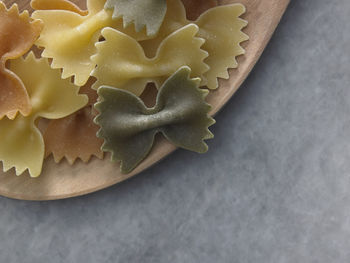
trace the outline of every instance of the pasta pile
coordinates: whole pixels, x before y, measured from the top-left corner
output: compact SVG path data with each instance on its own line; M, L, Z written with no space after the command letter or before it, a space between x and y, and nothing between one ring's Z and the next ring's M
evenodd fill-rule
M57 164L65 158L72 166L77 159L88 162L92 156L102 159L105 152L111 152L112 161L120 161L120 168L123 173L129 173L143 161L151 150L156 133L162 133L166 139L178 147L201 153L209 149L204 141L213 137L208 128L216 122L209 115L211 106L204 100L209 91L218 89L218 78L229 79L228 68L238 68L236 57L245 53L240 44L249 37L241 31L248 23L239 17L246 12L243 4L218 5L216 0L87 0L87 10L83 10L68 0L31 0L31 6L35 10L30 17L28 11L20 13L16 4L8 9L0 0L0 158L5 172L14 167L18 176L27 170L32 178L41 175L44 159L52 154ZM147 91L146 86L152 82L158 90L155 107L147 108L141 98ZM40 49L40 56L36 57L31 48Z

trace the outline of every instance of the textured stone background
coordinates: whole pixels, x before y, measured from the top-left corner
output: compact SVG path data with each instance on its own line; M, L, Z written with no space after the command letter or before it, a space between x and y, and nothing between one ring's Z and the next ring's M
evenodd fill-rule
M0 198L0 262L9 263L103 262L120 263L214 263L234 263L238 262L277 263L313 262L328 263L350 262L350 4L350 0L292 0L290 7L263 56L246 82L235 96L217 117L217 124L212 129L217 137L210 142L211 152L202 156L180 150L146 172L122 184L94 194L69 200L39 203L18 201Z

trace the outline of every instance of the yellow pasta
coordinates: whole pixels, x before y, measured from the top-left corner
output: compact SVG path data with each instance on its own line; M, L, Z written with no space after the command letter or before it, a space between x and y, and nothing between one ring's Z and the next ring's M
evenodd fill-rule
M228 68L235 68L239 65L236 60L237 56L244 54L244 49L239 45L249 37L241 31L248 23L239 17L245 12L245 7L241 4L234 4L215 7L208 10L204 13L194 22L187 20L185 9L181 0L168 0L167 3L168 6L166 15L163 23L156 38L140 42L149 58L154 56L158 47L164 38L179 28L191 23L197 24L199 28L198 37L203 38L205 42L202 49L208 52L209 55L205 62L211 69L204 74L208 82L207 85L209 89L216 89L218 85L217 77L228 79L229 76L227 72Z
M78 6L71 2L67 0L32 0L31 3L31 7L35 10L64 10L71 11L77 13L81 15L87 15L89 11L85 10L81 10Z
M148 82L154 82L158 88L166 79L183 66L189 66L192 70L191 77L202 77L204 73L208 70L208 66L202 61L207 57L207 53L200 48L205 43L203 39L195 37L198 31L198 27L194 24L190 24L169 35L160 45L157 54L154 58L147 58L144 53L142 48L136 40L122 33L110 28L103 29L102 34L105 40L96 45L98 50L97 54L92 59L97 66L92 75L97 78L97 82L92 86L96 89L105 85L128 90L138 96L142 93L145 87Z
M86 83L92 70L94 69L95 65L89 58L96 53L95 43L99 40L101 34L101 30L106 27L111 27L119 30L129 35L138 40L149 39L144 29L140 32L136 32L134 25L124 28L122 19L113 19L112 16L113 11L104 9L105 0L87 0L88 14L83 16L73 11L64 10L38 10L33 13L32 17L43 21L45 25L44 29L40 37L36 43L39 46L45 48L41 56L53 59L51 67L56 68L63 68L62 77L67 78L73 76L75 77L74 81L76 85L81 86ZM38 9L40 9L40 0L35 6ZM61 8L61 4L57 4L57 9Z
M70 115L87 104L88 100L87 96L78 94L79 88L71 83L69 79L64 81L61 77L60 70L55 70L51 69L46 59L36 59L31 52L26 59L19 59L12 61L10 69L17 74L23 82L29 95L32 106L32 113L25 117L20 115L13 120L5 118L0 121L0 159L3 163L3 169L6 171L15 166L17 176L21 174L27 169L32 177L36 177L40 175L42 168L45 150L43 138L39 130L36 126L36 120L41 117L49 119L58 119Z

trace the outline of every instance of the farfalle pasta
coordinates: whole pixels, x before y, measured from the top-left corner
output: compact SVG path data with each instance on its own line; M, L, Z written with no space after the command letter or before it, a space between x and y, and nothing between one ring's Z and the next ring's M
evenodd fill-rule
M147 83L154 82L158 87L181 66L189 66L192 70L192 77L202 77L209 67L202 61L207 57L207 53L200 48L205 40L195 37L198 31L198 27L194 24L190 24L178 30L167 37L160 45L157 54L154 58L147 58L142 48L137 41L127 35L107 27L101 32L106 41L99 42L96 46L99 52L91 58L97 66L92 75L98 79L93 86L96 90L99 86L105 85L128 90L138 96L142 93Z
M75 113L64 118L50 121L44 133L45 149L45 155L46 157L52 154L56 163L59 163L64 157L72 165L78 158L84 162L88 162L92 156L96 156L97 158L102 159L103 155L101 148L103 140L95 136L99 128L93 121L96 116L96 112L93 108L93 104L97 102L97 94L96 90L91 89L92 79L88 84L80 89L80 94L85 94L88 96L89 100L88 104L82 109Z
M66 78L74 76L74 83L79 86L84 85L89 78L91 71L94 69L95 65L89 58L96 53L95 43L97 43L101 35L101 30L106 27L114 28L127 34L138 40L147 39L149 38L144 30L137 33L132 25L124 29L122 19L113 19L112 16L113 11L104 9L105 0L87 0L88 14L83 16L76 12L64 10L58 10L63 7L57 3L57 10L39 10L46 9L46 5L41 8L40 1L35 6L38 10L33 13L32 17L43 21L45 26L36 44L44 49L42 56L48 58L52 58L52 68L62 68L62 77ZM51 4L50 8L54 8Z
M162 133L165 138L178 147L201 153L208 151L206 140L214 137L208 128L216 122L209 114L211 107L205 100L210 89L218 88L218 78L229 78L228 69L238 67L236 57L245 53L240 43L249 38L241 31L248 23L239 17L245 13L245 8L241 3L219 6L217 0L86 0L88 10L83 10L68 0L31 0L31 5L35 11L30 19L28 12L20 14L15 4L9 9L0 1L0 160L5 171L14 167L18 176L28 169L31 178L41 175L44 158L52 155L57 164L65 158L71 166L79 159L87 163L93 156L102 159L105 151L112 153L112 161L121 161L120 169L124 173L129 173L143 161L152 149L156 133ZM31 52L24 58L34 43L43 50L38 60ZM140 97L151 100L157 97L154 108L147 107ZM144 90L150 82L154 93ZM206 85L209 89L198 88ZM39 124L40 119L48 119Z
M0 159L3 163L3 169L6 171L15 166L17 176L21 174L27 169L32 177L37 177L41 173L45 149L43 137L36 125L37 118L58 119L69 115L85 106L88 101L87 95L78 95L79 88L74 85L68 80L62 80L60 70L51 69L46 59L36 59L31 52L24 60L22 58L12 61L10 69L20 77L28 92L32 106L32 112L26 117L19 115L13 120L5 118L0 121L0 136L1 140L0 155Z
M95 136L99 128L93 121L96 116L91 107L86 107L76 113L61 119L51 121L44 133L45 149L45 156L47 157L52 154L56 163L58 163L65 158L71 166L78 159L79 159L86 163L90 160L92 156L96 156L97 158L102 159L103 155L101 148L103 141Z
M88 14L88 10L83 10L73 3L67 0L32 0L31 3L31 7L35 10L64 10L69 11L80 14L80 15L84 16Z
M247 25L246 21L239 17L245 13L245 7L241 4L234 4L215 7L205 12L194 22L187 20L185 10L181 0L168 0L167 3L168 6L166 15L163 23L156 38L140 42L149 57L155 56L158 47L164 38L179 28L190 23L195 23L199 28L198 37L203 38L205 42L202 49L208 52L209 55L205 62L211 69L203 75L207 80L206 86L210 89L216 89L218 85L217 77L228 79L229 76L227 72L228 68L235 68L239 65L236 60L237 56L244 54L244 49L239 45L249 37L241 31Z
M166 14L167 6L166 0L107 0L105 6L106 9L113 9L113 18L122 18L123 22L124 28L128 27L131 24L135 24L135 28L138 33L143 29L146 28L147 35L152 36L157 34Z
M43 26L39 20L31 20L27 11L20 14L16 3L10 9L6 9L4 3L0 2L0 120L5 116L11 119L15 118L18 112L26 116L31 113L31 107L29 97L27 92L21 81L15 73L5 67L8 60L18 58L27 52L38 38Z
M190 69L187 67L182 67L168 79L160 89L157 98L157 102L154 108L147 108L139 98L133 94L127 91L105 86L100 87L97 91L102 100L95 105L99 113L95 120L98 125L101 126L98 136L104 139L102 150L112 152L112 161L121 161L121 172L126 173L131 171L147 156L151 149L154 142L154 138L157 133L162 133L170 142L179 147L196 152L203 153L207 151L208 147L204 141L213 137L212 133L207 128L216 122L208 114L212 107L204 101L208 92L207 90L199 89L200 79L190 79Z

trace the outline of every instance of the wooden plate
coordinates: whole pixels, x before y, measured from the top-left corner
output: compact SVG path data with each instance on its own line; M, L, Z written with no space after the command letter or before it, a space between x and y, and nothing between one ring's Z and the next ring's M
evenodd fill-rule
M110 162L108 154L103 161L93 158L87 165L79 161L71 167L65 160L59 164L55 164L52 157L45 160L42 175L38 178L30 178L28 172L20 176L16 176L13 169L6 173L2 173L2 165L0 165L0 195L16 199L29 200L50 200L67 198L87 194L113 185L129 178L139 173L157 162L167 155L175 150L175 147L163 139L158 139L150 155L131 174L123 175L119 172L119 164ZM250 36L250 40L242 45L246 50L246 55L238 57L239 69L230 70L230 80L220 80L220 88L216 91L212 92L208 97L208 101L213 107L211 114L217 113L234 94L250 72L260 56L272 35L288 5L289 0L219 0L219 4L225 4L241 2L247 7L247 13L242 17L249 21L249 25L243 31ZM9 7L14 3L18 4L21 10L27 9L30 10L29 4L30 0L4 0L5 4ZM75 0L82 8L84 0Z

